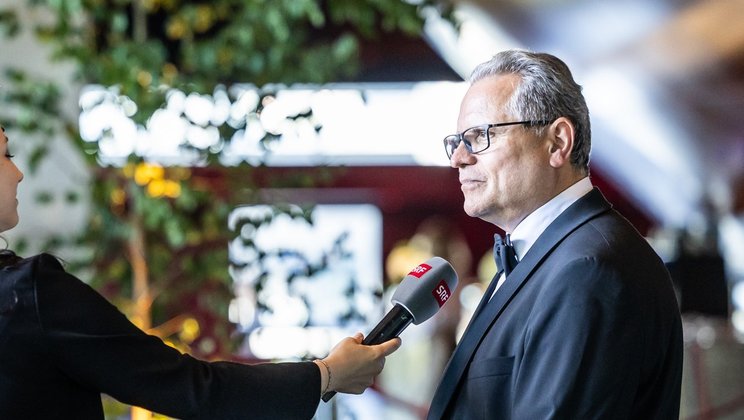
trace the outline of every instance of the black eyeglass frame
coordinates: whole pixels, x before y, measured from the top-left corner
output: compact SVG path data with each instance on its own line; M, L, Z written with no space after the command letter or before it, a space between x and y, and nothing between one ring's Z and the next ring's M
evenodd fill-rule
M460 143L464 143L467 151L471 154L476 154L484 151L489 148L491 143L490 138L490 128L517 125L537 126L550 124L552 121L544 120L526 120L523 121L483 124L470 127L459 133L448 135L443 140L445 151L449 159L451 159L454 152L459 146ZM486 132L486 146L481 149L474 151L470 142L463 137L464 133L475 128L479 128ZM448 145L452 143L451 154L449 151Z

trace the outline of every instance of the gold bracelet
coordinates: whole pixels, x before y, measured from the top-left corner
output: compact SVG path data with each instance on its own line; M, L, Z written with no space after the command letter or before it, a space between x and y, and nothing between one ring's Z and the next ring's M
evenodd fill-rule
M324 395L329 390L331 383L331 376L332 378L331 370L329 366L324 360L320 359L315 359L315 361L319 362L325 366L327 373L328 377L328 381L326 385L325 389L322 390L321 395Z

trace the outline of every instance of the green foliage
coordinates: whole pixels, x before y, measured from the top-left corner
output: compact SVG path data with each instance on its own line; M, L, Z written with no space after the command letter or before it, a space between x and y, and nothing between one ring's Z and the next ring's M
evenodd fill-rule
M13 11L7 10L0 10L0 36L5 37L11 37L15 36L19 33L20 29L20 24L16 15Z
M164 103L170 89L212 95L220 87L247 82L260 87L261 96L272 94L269 86L349 80L359 71L359 43L383 32L398 31L418 37L422 27L421 10L435 6L442 15L450 18L451 8L439 1L359 0L27 0L27 6L51 16L34 27L37 37L51 46L54 58L74 64L74 81L42 81L14 68L4 69L10 85L0 91L0 102L10 105L0 109L0 118L6 127L42 136L29 158L31 168L36 168L48 154L50 140L62 133L79 151L90 171L91 214L86 230L73 243L91 248L90 259L73 262L72 266L90 269L93 284L127 312L135 303L121 297L133 290L134 265L133 243L144 255L153 301L151 313L155 326L187 311L205 325L230 325L223 318L231 295L226 246L233 235L227 228L226 217L233 204L252 199L256 188L251 182L252 167L244 162L238 169L241 177L225 176L217 161L218 150L203 149L202 167L159 167L144 164L142 156L131 155L123 168L100 166L99 143L81 140L76 118L61 110L61 92L66 83L93 84L116 88L120 96L130 98L137 106L131 117L141 128ZM22 30L14 9L0 7L0 37L14 37ZM228 355L231 349L228 329L214 327L208 332L218 344L201 356ZM223 124L218 127L222 144L228 143L238 127ZM50 204L54 195L42 192L38 197L39 204ZM136 171L154 171L158 174L142 181ZM199 353L198 341L182 343L191 351ZM70 204L81 199L71 192L63 195ZM310 220L310 208L292 216ZM59 238L49 238L51 247L65 243ZM305 184L315 182L312 177L298 181ZM269 133L263 141L269 143L275 136ZM161 193L167 186L172 194Z

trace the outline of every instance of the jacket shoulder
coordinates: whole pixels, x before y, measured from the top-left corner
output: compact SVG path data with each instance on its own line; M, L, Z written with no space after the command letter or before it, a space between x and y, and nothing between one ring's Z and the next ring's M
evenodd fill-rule
M36 296L37 283L39 278L49 278L62 277L65 271L60 261L55 257L45 252L31 257L20 259L16 262L0 269L0 313L8 314L15 311L20 306L34 307L37 301Z

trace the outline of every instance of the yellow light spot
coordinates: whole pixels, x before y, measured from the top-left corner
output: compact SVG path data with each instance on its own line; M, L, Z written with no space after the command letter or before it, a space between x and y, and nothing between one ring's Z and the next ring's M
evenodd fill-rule
M151 85L153 79L151 73L150 73L146 71L139 71L137 75L137 81L139 85L143 87L147 87Z
M208 30L213 25L214 17L211 8L207 6L197 6L196 18L194 22L194 28L196 32L204 32Z
M145 163L140 163L136 168L134 174L134 178L135 182L139 185L144 185L153 180L163 180L165 173L164 167L157 165L153 165Z
M164 186L164 195L171 198L177 198L181 193L181 186L178 182L167 180Z
M187 27L184 22L180 19L173 19L168 25L166 31L169 38L174 39L183 39L187 31Z
M179 338L186 343L190 343L200 336L200 326L197 320L193 318L188 318L183 322L181 331L179 334Z
M170 63L167 63L163 66L162 70L163 78L169 81L173 80L178 74L178 69L174 64Z
M111 203L118 206L125 204L126 200L126 194L124 190L120 188L115 188L117 189L112 190L110 196Z
M166 181L160 180L152 180L147 184L147 188L146 190L148 194L153 197L162 197L165 193L166 185Z

